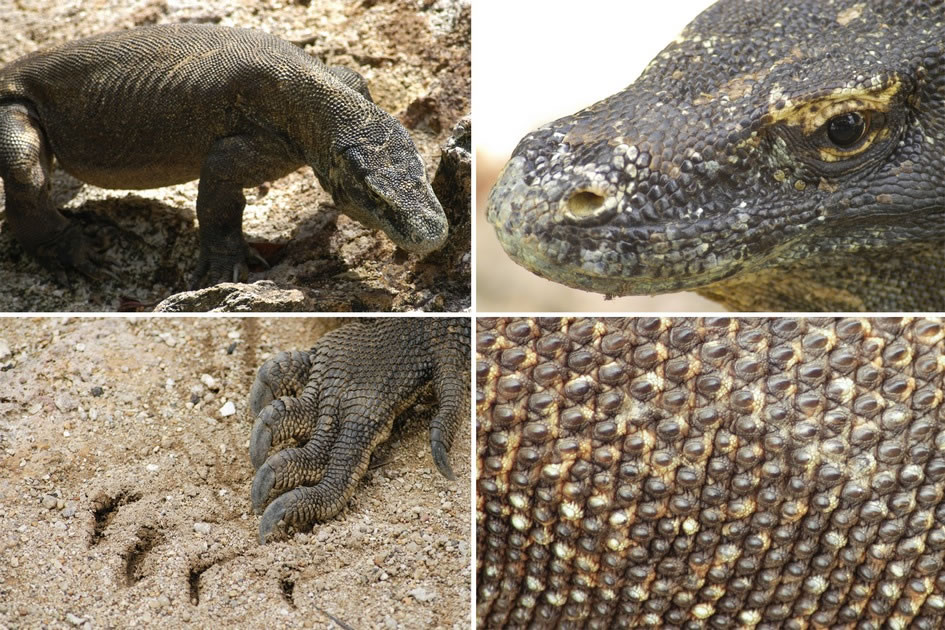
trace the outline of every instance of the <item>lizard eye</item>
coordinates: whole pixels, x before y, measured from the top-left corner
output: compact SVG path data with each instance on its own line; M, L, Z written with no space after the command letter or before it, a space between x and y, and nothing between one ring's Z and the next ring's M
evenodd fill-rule
M827 123L827 136L831 142L840 148L850 148L862 139L869 127L869 112L862 113L854 111L838 115L829 119Z

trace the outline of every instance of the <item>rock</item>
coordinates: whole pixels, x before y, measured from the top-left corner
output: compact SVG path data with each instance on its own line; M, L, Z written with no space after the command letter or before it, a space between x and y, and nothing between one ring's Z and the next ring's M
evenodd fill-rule
M280 289L272 281L262 280L251 284L233 283L225 283L194 291L184 292L170 296L157 305L154 312L293 312L320 309L311 309L309 302L301 291L296 289Z
M227 401L219 410L219 414L223 417L228 417L233 415L237 412L234 403L231 401Z
M422 586L409 590L408 595L412 597L417 601L423 603L433 601L437 595L433 589L428 589Z
M57 505L57 497L50 495L45 495L42 499L42 505L45 509L50 510L55 509Z
M209 535L211 531L211 524L204 522L196 522L193 527L194 531L200 534L205 535Z
M78 626L82 625L86 620L70 612L66 614L66 618L67 622L74 626Z
M200 376L201 382L209 389L216 391L218 388L216 380L210 375L205 373Z
M98 397L102 396L104 392L103 388L99 386L94 386L90 391L91 395L94 397Z
M146 470L149 472L154 473L158 471L160 467L156 464L151 463L146 465Z
M3 361L11 357L12 353L9 345L4 339L0 339L0 361Z
M442 150L440 163L435 174L432 184L434 191L447 213L450 226L449 242L446 248L451 248L455 245L465 245L456 249L468 252L470 240L472 173L471 132L471 118L465 115L454 127L451 135Z

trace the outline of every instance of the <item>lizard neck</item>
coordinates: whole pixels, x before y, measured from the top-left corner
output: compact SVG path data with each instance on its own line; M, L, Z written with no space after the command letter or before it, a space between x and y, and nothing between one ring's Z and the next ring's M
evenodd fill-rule
M942 242L910 243L858 252L846 252L800 260L714 283L698 289L697 293L722 304L732 311L945 311L945 284L941 281L945 273L945 246Z

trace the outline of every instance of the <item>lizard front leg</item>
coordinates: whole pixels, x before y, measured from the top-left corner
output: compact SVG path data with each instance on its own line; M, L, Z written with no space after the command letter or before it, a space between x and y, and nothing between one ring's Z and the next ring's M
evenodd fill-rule
M191 290L223 282L247 281L249 271L248 260L252 259L267 267L267 263L245 243L242 231L242 216L245 205L243 189L260 185L267 181L281 177L302 165L303 161L294 153L282 139L273 134L263 133L229 136L216 140L211 147L201 168L196 205L200 236L200 252L196 269L191 282Z
M264 364L252 389L250 408L257 413L250 444L250 457L257 470L250 493L255 511L263 513L258 534L261 544L280 523L301 527L332 517L344 508L367 470L376 447L388 438L396 418L408 411L423 392L433 391L437 399L437 411L430 423L430 448L439 471L448 479L455 479L446 457L458 429L469 416L468 380L469 322L444 318L401 318L349 324L323 337L310 352L281 353ZM274 445L293 441L297 446L270 453ZM307 383L298 387L307 370Z

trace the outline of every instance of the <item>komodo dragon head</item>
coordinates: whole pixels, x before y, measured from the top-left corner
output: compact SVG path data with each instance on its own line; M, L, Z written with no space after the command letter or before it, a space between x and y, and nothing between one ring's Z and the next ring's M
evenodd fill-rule
M422 160L406 129L389 115L372 104L367 104L374 112L357 128L347 129L334 143L326 181L322 181L341 210L367 226L384 231L399 247L411 252L425 254L440 248L447 238L448 224L446 216L428 181Z
M722 0L695 19L628 88L584 110L539 128L522 139L491 193L487 215L510 257L537 274L570 286L611 295L648 294L692 288L735 309L874 310L945 308L945 4L937 1L841 0L832 2Z

